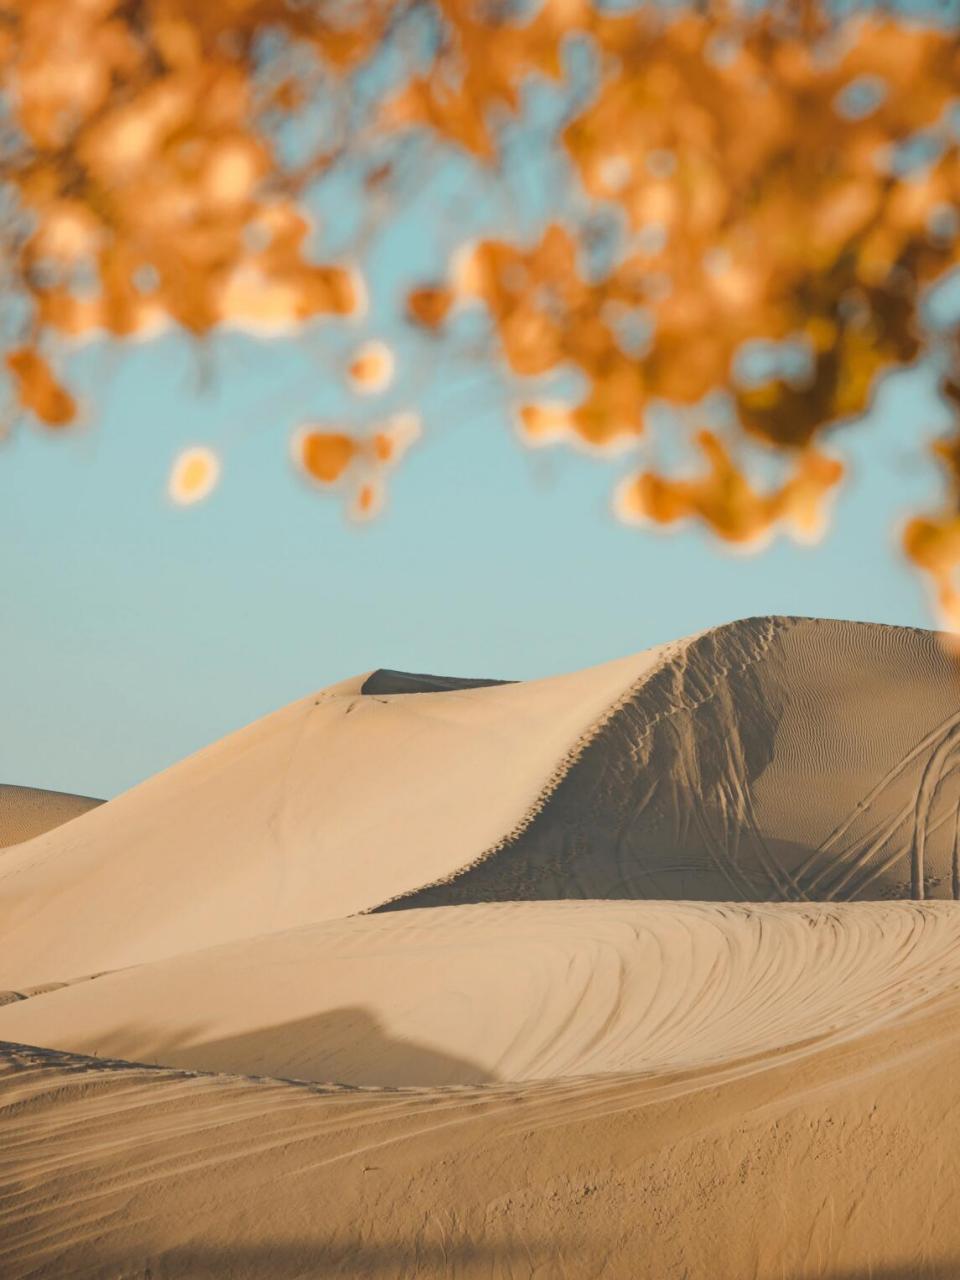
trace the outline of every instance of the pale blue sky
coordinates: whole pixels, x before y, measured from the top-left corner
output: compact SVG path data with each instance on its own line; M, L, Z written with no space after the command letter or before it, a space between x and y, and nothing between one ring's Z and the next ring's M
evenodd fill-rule
M772 612L836 616L920 625L932 623L922 591L893 544L901 514L935 494L934 471L916 458L916 436L943 416L922 373L902 376L888 384L872 423L846 434L854 474L837 507L831 534L813 549L780 542L758 556L732 555L695 530L664 536L619 526L608 512L610 465L559 450L533 453L519 448L497 408L448 420L428 414L428 433L394 477L389 508L374 524L348 525L337 502L305 490L289 469L282 420L230 449L221 487L205 505L175 510L165 500L163 481L174 450L193 439L222 439L236 398L227 384L205 397L181 390L186 361L174 343L138 349L112 376L106 419L84 437L52 439L24 430L0 453L1 706L0 779L110 796L228 731L322 685L377 665L460 674L528 678L591 665L736 616ZM254 347L246 381L267 380L271 360L280 372L290 353Z
M898 375L885 386L870 422L840 435L837 445L853 468L827 538L813 549L780 541L759 556L734 555L696 529L659 535L618 525L608 510L611 484L631 459L611 463L560 449L532 452L517 444L498 386L399 333L392 317L405 284L436 267L464 232L465 209L476 228L507 218L528 226L548 206L551 184L543 168L520 164L512 201L487 200L458 164L448 163L378 242L369 263L374 308L353 330L321 325L301 340L260 344L233 334L215 340L211 375L202 386L196 354L175 337L120 353L98 345L78 353L72 369L97 411L87 429L56 437L24 426L0 451L0 716L0 780L110 796L220 736L318 687L378 665L472 676L534 678L593 664L739 616L777 612L933 625L921 585L896 549L897 528L905 513L936 501L938 479L919 442L947 424L928 369ZM348 523L339 501L309 491L292 471L286 443L296 422L316 416L348 424L360 420L338 373L353 343L381 335L400 345L402 377L386 405L419 409L427 431L393 477L387 511L364 528ZM166 473L179 447L209 442L224 453L223 483L205 505L177 510L165 498ZM351 241L355 196L344 185L324 195L325 247ZM552 106L545 97L534 113L542 126Z

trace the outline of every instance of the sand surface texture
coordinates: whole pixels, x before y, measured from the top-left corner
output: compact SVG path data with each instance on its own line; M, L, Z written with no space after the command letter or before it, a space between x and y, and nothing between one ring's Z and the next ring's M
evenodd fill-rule
M176 1276L837 1277L960 1276L960 1060L960 669L932 633L866 624L768 618L747 620L575 675L519 684L378 672L324 690L237 733L106 805L0 852L0 1242L0 1276Z
M100 805L102 801L90 797L30 787L0 784L0 848L28 840L63 824Z

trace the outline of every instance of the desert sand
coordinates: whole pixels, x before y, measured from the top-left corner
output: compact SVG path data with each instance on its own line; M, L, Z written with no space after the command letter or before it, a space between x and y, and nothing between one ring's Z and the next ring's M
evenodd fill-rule
M23 842L52 829L103 803L91 797L35 788L0 783L0 848Z
M933 632L829 621L767 617L739 622L570 676L515 684L380 671L332 686L256 723L108 803L0 851L0 1274L7 1276L190 1276L883 1277L960 1276L960 1217L953 1210L960 1159L960 666Z

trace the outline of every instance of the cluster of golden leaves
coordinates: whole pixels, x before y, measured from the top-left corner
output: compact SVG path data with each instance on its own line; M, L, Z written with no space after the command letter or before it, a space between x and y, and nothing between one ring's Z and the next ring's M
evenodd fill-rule
M691 439L705 463L694 477L640 473L621 484L616 505L624 517L667 524L692 515L732 542L755 542L779 523L808 537L843 469L822 447L824 432L865 411L879 373L912 360L930 343L917 314L924 289L957 263L960 153L943 120L960 84L960 42L955 32L885 16L834 21L818 0L740 8L719 2L670 12L652 3L614 14L586 0L542 0L519 6L495 0L361 0L312 4L273 0L0 0L0 52L8 109L3 172L23 215L6 248L12 293L26 299L25 320L5 356L19 405L52 428L71 422L77 406L48 359L58 342L97 331L131 339L171 323L199 336L225 323L279 332L321 315L350 315L363 304L363 284L352 267L313 261L303 197L334 159L323 151L297 169L282 161L276 128L342 85L393 38L401 15L429 18L403 85L386 85L376 121L381 139L412 127L462 149L493 175L501 161L498 120L521 117L530 77L564 81L571 37L588 44L597 67L597 91L573 108L556 140L591 207L616 210L624 228L620 248L601 273L587 268L584 226L560 215L531 245L505 226L502 236L463 246L444 277L422 282L406 299L406 320L441 341L461 304L485 307L510 372L519 382L574 368L587 389L577 401L560 405L521 393L517 418L529 443L562 437L600 449L638 438L653 403L684 405L693 419L706 395L725 392L735 426L720 433L702 421ZM318 484L353 484L356 509L375 510L378 473L414 435L405 418L361 438L335 428L303 427L293 442L297 464ZM936 580L941 602L959 624L960 482L947 512L907 529L906 552ZM746 383L737 358L754 339L803 348L806 368ZM392 375L392 355L379 348L358 353L348 374L358 393L382 390ZM773 490L758 488L746 472L750 441L784 457L787 474ZM938 150L916 174L898 171L900 151L925 130L935 133ZM190 458L182 463L194 498L209 488L210 465ZM642 352L623 340L622 317L642 318L650 335ZM296 51L289 74L268 75L278 47ZM960 442L940 450L956 483Z
M751 439L783 453L791 470L775 492L759 493L715 431L703 430L693 438L707 464L695 478L639 474L620 487L621 514L665 524L696 515L724 539L744 543L760 539L779 521L809 536L843 468L818 443L825 430L863 413L880 372L913 360L925 346L918 311L924 289L959 261L956 208L960 199L960 152L943 119L960 86L960 42L956 32L864 15L836 26L817 3L761 6L746 15L722 3L666 18L654 5L616 16L600 12L586 0L547 0L533 23L480 32L454 0L443 5L455 35L428 76L407 90L389 117L429 126L488 161L495 144L485 126L490 101L518 109L509 88L531 69L557 74L558 34L575 30L589 36L599 60L600 90L565 127L561 142L590 198L621 210L628 233L616 263L597 280L584 271L582 238L558 221L533 246L485 239L457 258L447 282L449 304L477 298L489 309L510 371L524 379L572 365L587 382L587 393L575 404L527 403L520 411L521 430L532 441L564 435L601 448L642 434L649 405L657 401L695 408L710 392L724 391L734 410L740 447ZM960 562L960 518L953 514L908 530L907 554L937 577L940 599L960 626L960 598L945 588ZM738 378L738 355L752 339L801 347L808 366L801 377L769 376L758 385ZM897 155L926 129L936 131L940 152L918 173L897 172ZM651 337L641 357L624 346L616 320L623 312L644 315ZM450 94L445 59L460 60L463 90ZM960 444L941 451L955 461Z
M960 563L960 428L949 438L935 443L934 451L944 470L948 481L948 500L943 510L931 516L916 517L909 521L904 532L904 547L912 562L926 573L934 588L941 616L953 631L960 632L960 586L957 581L957 568ZM942 379L941 391L952 407L960 424L960 375L951 371ZM960 369L960 359L955 364Z
M384 501L386 475L401 459L420 434L419 418L413 413L398 413L379 424L374 432L366 436L353 435L321 425L307 425L300 428L293 440L293 460L313 482L325 487L337 486L346 489L352 496L351 511L356 518L365 519L377 514Z
M358 64L381 39L389 5L368 2L352 26L280 0L54 0L0 0L0 56L9 126L3 149L3 178L16 197L19 220L6 230L6 270L27 306L21 339L6 358L21 404L49 426L65 426L77 411L71 395L59 387L46 352L56 341L101 331L120 339L147 335L171 323L199 336L222 324L242 325L258 332L282 331L322 314L348 315L363 303L362 282L344 266L316 264L307 254L310 223L298 199L307 175L283 167L272 139L279 119L291 118L311 87L302 74L271 80L259 74L259 50L266 35L310 52L317 75L332 82ZM316 156L310 177L322 174L326 157Z

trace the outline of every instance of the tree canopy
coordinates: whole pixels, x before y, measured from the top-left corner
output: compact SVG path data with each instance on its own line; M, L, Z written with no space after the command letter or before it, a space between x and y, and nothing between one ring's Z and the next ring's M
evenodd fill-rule
M727 541L750 544L781 526L798 537L814 536L845 468L827 441L867 410L881 374L927 357L938 360L944 398L960 409L959 331L926 315L926 294L955 267L960 249L960 41L956 25L880 8L821 3L607 5L576 0L1 0L4 357L15 414L53 432L70 428L79 411L66 366L71 346L97 333L123 343L176 327L198 340L227 325L264 335L291 332L323 316L336 323L362 311L370 286L361 236L347 260L325 260L310 211L311 194L352 166L375 218L389 218L402 198L412 138L431 165L458 151L493 185L519 160L504 153L504 131L526 111L529 85L549 81L566 96L563 118L541 143L563 157L570 190L533 234L506 217L494 236L468 237L401 301L403 321L444 353L461 342L456 317L477 307L488 320L487 358L504 370L522 439L615 450L642 438L651 406L666 402L702 461L694 474L640 468L618 485L614 504L622 518L665 525L695 517ZM378 416L375 397L391 382L396 354L379 341L355 351L343 375L372 404L366 431L302 422L291 435L296 465L320 487L347 487L359 515L376 511L385 474L418 435L416 415ZM909 521L903 548L930 580L945 619L960 627L960 431L936 444L947 491L942 508ZM218 457L201 447L178 458L169 483L177 501L201 499L217 483ZM558 369L576 375L575 395L544 396L542 381Z

